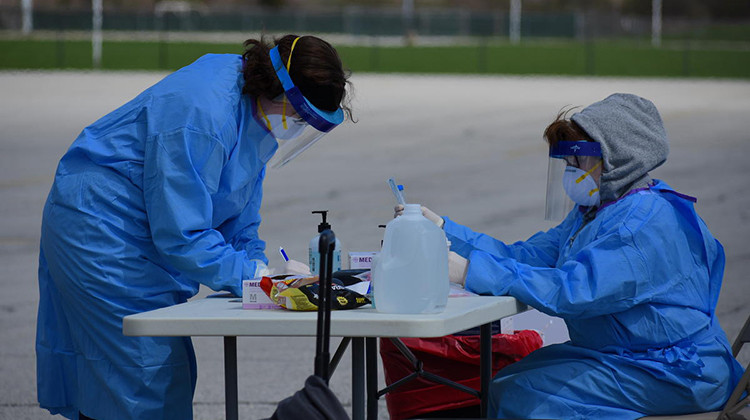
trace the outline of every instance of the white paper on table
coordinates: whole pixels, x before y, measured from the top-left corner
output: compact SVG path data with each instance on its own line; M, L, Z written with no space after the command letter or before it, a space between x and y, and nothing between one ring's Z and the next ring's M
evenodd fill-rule
M370 282L368 281L362 281L345 287L350 290L360 294L361 295L365 296L366 295L368 291L370 286Z

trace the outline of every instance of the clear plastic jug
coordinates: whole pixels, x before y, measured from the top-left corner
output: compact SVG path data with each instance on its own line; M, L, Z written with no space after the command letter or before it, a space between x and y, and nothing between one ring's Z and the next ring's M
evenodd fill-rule
M445 232L423 216L420 204L407 204L403 214L387 223L382 249L372 273L373 289L376 310L380 312L409 314L442 312L446 306L449 292L448 259Z

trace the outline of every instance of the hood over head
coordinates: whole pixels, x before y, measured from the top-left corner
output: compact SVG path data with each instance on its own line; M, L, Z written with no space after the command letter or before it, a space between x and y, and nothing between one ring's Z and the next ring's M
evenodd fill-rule
M592 139L601 144L603 159L603 168L600 189L601 202L606 203L617 199L632 189L646 186L651 180L648 172L656 168L666 161L669 149L667 137L660 114L652 102L644 98L631 94L616 93L585 108L572 116L571 120L580 126Z

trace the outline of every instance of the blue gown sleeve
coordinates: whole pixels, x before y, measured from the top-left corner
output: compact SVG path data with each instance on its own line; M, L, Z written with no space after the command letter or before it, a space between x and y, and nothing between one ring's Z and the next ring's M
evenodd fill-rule
M144 190L145 206L154 245L161 256L183 275L189 279L203 284L214 290L227 290L241 296L241 280L254 276L257 262L252 261L245 250L237 250L227 243L222 233L212 227L212 205L211 194L217 191L222 169L227 157L227 152L218 140L210 135L188 128L182 128L159 134L148 138L145 149L144 170Z
M536 267L504 256L476 250L471 253L466 282L467 289L479 294L510 295L545 313L564 318L586 318L619 312L650 300L659 294L668 293L669 284L652 279L646 258L633 239L628 227L622 226L617 230L604 235L586 246L558 268Z
M559 254L563 231L567 232L566 223L570 223L567 219L560 225L545 232L538 232L526 241L520 241L509 245L488 235L476 232L445 217L444 230L448 239L451 243L451 250L468 259L473 251L480 250L490 254L514 259L525 264L540 267L550 267L554 266Z
M260 211L262 198L262 186L265 175L265 168L263 168L260 173L252 191L252 196L240 214L224 222L218 229L232 246L238 250L244 250L250 259L259 260L266 264L269 263L264 252L266 243L259 238L258 231L261 221Z

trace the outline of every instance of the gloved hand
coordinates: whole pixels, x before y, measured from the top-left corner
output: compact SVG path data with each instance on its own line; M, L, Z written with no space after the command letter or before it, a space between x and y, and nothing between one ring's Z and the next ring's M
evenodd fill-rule
M465 286L465 281L468 268L469 260L452 251L449 251L448 259L449 269L449 278L450 282L456 283Z
M256 266L256 271L252 277L257 278L264 276L269 276L273 275L273 269L270 269L264 261L259 259L253 259L250 261L255 262Z
M444 224L444 219L424 206L421 206L421 210L424 217L436 224L441 230ZM399 204L394 207L394 218L402 215L404 210L404 205Z
M311 275L311 271L308 265L298 261L291 259L286 261L284 267L284 274L291 274L308 276Z

